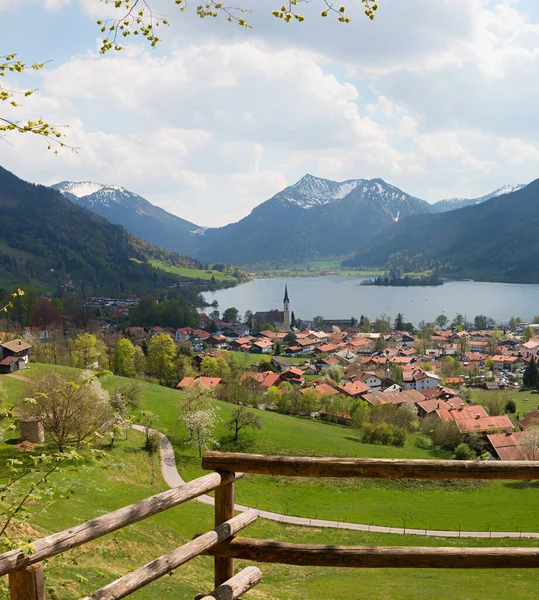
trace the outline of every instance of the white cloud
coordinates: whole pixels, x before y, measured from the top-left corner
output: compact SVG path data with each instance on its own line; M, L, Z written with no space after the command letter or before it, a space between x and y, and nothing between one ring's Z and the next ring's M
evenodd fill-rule
M539 125L535 116L539 97L539 15L525 13L523 0L436 0L384 0L374 24L362 17L359 2L349 4L354 20L349 26L318 18L319 2L298 5L308 18L305 23L286 24L270 16L275 0L246 0L257 11L249 17L254 27L248 31L219 20L201 20L192 13L179 13L169 0L152 0L153 7L170 17L174 26L161 32L164 44L154 52L140 45L103 57L93 53L69 57L35 75L41 95L27 102L28 114L40 114L56 123L69 123L69 141L82 148L78 155L45 156L39 140L13 140L13 148L0 144L0 162L29 179L50 182L60 179L92 179L121 184L183 217L208 226L242 218L253 207L309 171L327 178L382 177L408 192L432 200L445 196L480 195L506 183L526 182L536 177L539 165ZM87 32L93 41L100 37L94 19L117 14L111 6L94 0L82 0L59 14L70 14L78 5L89 16ZM68 0L45 0L49 10L60 10ZM0 0L0 11L15 1Z
M54 11L59 10L66 6L70 4L71 0L45 0L45 6L48 10L52 10Z

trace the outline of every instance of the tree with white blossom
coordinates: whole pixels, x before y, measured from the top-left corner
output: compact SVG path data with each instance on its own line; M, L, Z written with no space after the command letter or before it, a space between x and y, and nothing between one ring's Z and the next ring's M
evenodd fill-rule
M182 419L189 433L189 443L197 447L199 457L202 456L203 451L215 447L219 445L215 437L215 430L220 420L218 413L219 409L215 407L202 410L197 410L185 413Z

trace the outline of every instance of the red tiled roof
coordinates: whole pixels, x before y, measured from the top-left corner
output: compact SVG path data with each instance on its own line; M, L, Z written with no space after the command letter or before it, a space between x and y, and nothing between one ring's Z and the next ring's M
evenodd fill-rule
M323 383L316 386L302 389L300 393L304 393L308 391L312 391L316 392L319 396L323 396L327 394L331 394L333 395L338 394L337 390L331 386L325 383Z
M370 391L370 387L366 385L359 381L349 382L343 385L337 386L337 390L347 395L351 396L355 396L366 393Z
M244 381L248 378L252 379L259 383L263 387L268 388L272 386L277 385L280 379L280 375L271 371L261 372L252 372L248 371L243 373L239 381Z
M424 397L420 393L415 390L408 390L400 392L372 392L363 396L365 400L373 405L378 404L400 404L404 402L415 403L422 401L424 401Z
M20 358L15 356L11 356L7 357L0 362L0 365L5 366L9 366L14 363L21 359Z
M270 347L273 345L273 341L272 343L271 341L266 339L262 339L253 343L253 345L263 349Z
M28 349L32 347L31 345L22 340L18 339L0 344L3 347L13 352L20 352Z
M206 377L202 376L197 378L189 377L185 377L177 384L177 389L184 389L189 388L193 386L195 382L199 382L205 387L211 389L215 389L215 387L221 383L222 379L215 377Z
M527 460L527 456L519 446L521 439L525 432L513 432L511 433L506 433L490 434L487 437L493 448L501 460L507 461L522 460Z
M506 430L513 429L513 425L510 419L505 415L500 416L494 416L481 418L470 420L457 420L458 427L462 433L481 432L485 432L499 430Z
M539 425L539 409L526 414L525 414L521 421L519 421L519 426L526 430L530 425L535 425L535 424Z

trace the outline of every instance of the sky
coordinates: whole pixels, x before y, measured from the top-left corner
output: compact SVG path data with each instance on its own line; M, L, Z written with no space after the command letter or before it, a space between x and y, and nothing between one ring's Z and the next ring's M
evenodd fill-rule
M18 109L0 106L0 115L23 119L40 116L56 125L65 125L66 143L79 149L76 153L64 148L56 157L37 136L7 135L0 142L0 164L25 180L48 185L62 180L89 181L120 185L175 214L202 226L220 226L245 217L253 208L308 173L333 180L380 177L408 193L432 202L447 197L478 197L506 184L528 183L539 177L539 3L534 0L379 0L378 16L372 22L363 16L359 0L344 3L352 20L348 25L320 17L323 0L297 5L306 21L286 24L270 13L281 4L276 0L246 0L238 4L253 11L245 15L252 28L247 30L220 18L199 19L192 2L182 14L173 0L147 0L157 12L166 16L172 25L158 30L162 41L154 50L137 39L122 51L99 55L100 34L96 19L118 14L111 5L99 0L0 0L0 55L16 52L23 61L47 62L44 69L21 76L10 75L2 84L13 89L37 89Z

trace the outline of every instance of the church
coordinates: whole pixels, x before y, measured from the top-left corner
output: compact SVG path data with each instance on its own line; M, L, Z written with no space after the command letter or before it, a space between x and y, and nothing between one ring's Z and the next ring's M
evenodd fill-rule
M275 309L268 311L260 312L256 312L253 317L254 325L256 329L261 329L265 323L281 329L285 332L289 332L294 326L294 313L290 311L290 301L288 293L287 285L285 285L285 289L283 301L283 310L281 311Z

